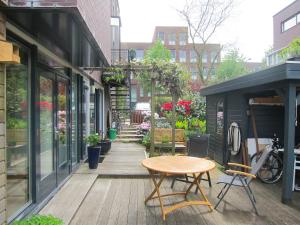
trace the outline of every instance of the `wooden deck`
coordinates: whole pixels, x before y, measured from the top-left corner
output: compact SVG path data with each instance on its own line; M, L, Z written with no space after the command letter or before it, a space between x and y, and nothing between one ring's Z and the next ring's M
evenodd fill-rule
M144 177L148 175L147 170L141 166L141 162L145 157L145 150L144 146L134 143L130 143L114 142L111 149L105 156L103 162L99 164L98 168L95 170L90 170L85 162L76 172L76 174L97 174L102 177L110 177L114 176L116 177L133 176L138 177L136 176Z
M294 193L294 201L289 205L285 205L280 202L281 192L280 184L272 185L263 184L258 181L253 182L253 190L257 200L257 206L260 215L258 217L254 212L247 196L241 188L232 188L217 210L209 212L207 207L203 206L192 206L180 209L169 214L165 222L163 222L159 205L158 200L151 200L148 205L144 205L144 199L153 189L153 185L149 178L140 177L140 172L133 173L134 167L139 169L139 163L134 161L135 153L131 153L133 158L130 158L130 154L126 154L125 150L131 151L133 149L124 147L131 144L121 144L119 151L123 151L124 156L118 155L114 159L113 155L117 150L112 151L105 164L102 168L107 168L101 172L101 167L96 171L89 172L82 167L69 180L40 213L43 214L51 214L64 220L65 224L80 225L109 225L113 224L117 225L159 225L163 224L174 225L239 225L243 224L268 225L280 225L284 224L293 225L300 224L300 193ZM203 181L202 185L209 199L214 206L218 202L216 197L222 186L215 184L218 178L222 173L216 169L211 174L213 187L209 188L207 182ZM171 180L169 178L162 186L162 192L171 192L170 185ZM180 191L186 188L186 184L177 181L173 191ZM182 200L178 196L165 199L165 203L173 203ZM114 170L118 176L113 175L109 178L109 168ZM190 199L196 198L195 194L191 194ZM103 178L100 174L106 174Z

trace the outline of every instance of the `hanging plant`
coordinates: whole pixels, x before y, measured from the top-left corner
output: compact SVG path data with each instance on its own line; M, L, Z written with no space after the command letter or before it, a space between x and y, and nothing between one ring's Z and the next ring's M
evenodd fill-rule
M105 83L123 84L125 84L125 79L129 77L128 76L125 72L124 69L115 67L108 67L108 69L107 67L103 73L102 77L102 81Z

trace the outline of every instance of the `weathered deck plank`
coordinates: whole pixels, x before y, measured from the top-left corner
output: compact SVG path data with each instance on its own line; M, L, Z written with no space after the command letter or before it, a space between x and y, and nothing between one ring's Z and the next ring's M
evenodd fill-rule
M96 170L89 170L87 163L83 164L76 172L78 174L97 174L102 177L117 176L147 176L148 174L145 168L141 166L141 162L145 157L145 151L144 153L145 148L141 145L134 143L120 143L114 142L110 151L106 154L104 159L102 163L101 162Z
M74 174L61 189L39 213L46 215L50 214L57 217L62 219L65 224L69 224L70 221L85 198L90 189L97 178L97 175L90 174L84 175Z

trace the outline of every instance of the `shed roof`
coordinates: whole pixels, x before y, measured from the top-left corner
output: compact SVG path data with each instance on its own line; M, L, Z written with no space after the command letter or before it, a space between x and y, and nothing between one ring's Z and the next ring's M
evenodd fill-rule
M269 84L275 82L286 80L300 80L300 61L286 61L288 62L272 67L256 72L252 73L230 80L214 85L201 89L200 93L205 96L216 94L233 91L248 88L254 88L257 86Z

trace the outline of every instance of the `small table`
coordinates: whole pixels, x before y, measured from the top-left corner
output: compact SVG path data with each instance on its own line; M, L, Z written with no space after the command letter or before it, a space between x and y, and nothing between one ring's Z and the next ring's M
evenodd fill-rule
M209 207L210 211L213 209L211 204L208 200L200 186L200 181L203 174L215 168L215 163L209 160L203 158L199 158L186 156L160 156L146 159L142 161L142 165L147 169L153 182L155 187L151 194L145 199L145 204L152 199L159 199L160 207L162 212L163 220L165 220L167 214L175 210L186 206L195 205L205 205ZM163 181L167 176L172 175L185 175L187 174L192 174L194 179L193 181L185 192L177 192L161 195L159 189ZM184 195L185 199L184 201L166 208L163 203L162 197L173 196L176 195ZM200 196L204 199L196 201L197 200L189 201L187 198L187 196L194 185L200 190ZM155 176L157 173L159 176L158 182L155 177ZM155 196L153 195L158 194Z

